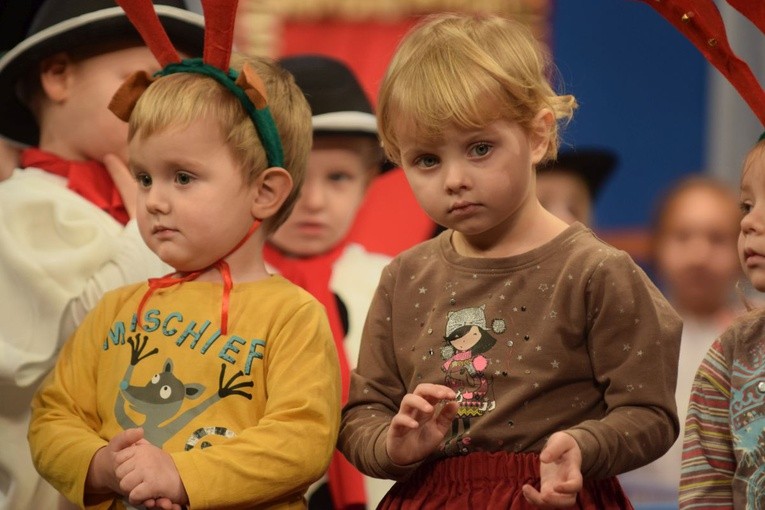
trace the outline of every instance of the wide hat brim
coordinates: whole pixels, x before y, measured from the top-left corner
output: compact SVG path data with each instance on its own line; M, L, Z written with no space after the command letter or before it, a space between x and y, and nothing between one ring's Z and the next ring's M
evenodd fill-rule
M43 29L26 38L0 58L0 136L18 144L33 146L38 145L39 133L37 123L31 112L19 99L16 88L20 78L25 77L40 60L61 51L77 48L88 48L89 44L101 44L115 41L136 39L140 43L140 36L119 6L114 6L77 15ZM165 5L154 5L158 16L175 47L191 56L201 56L204 42L204 21L201 15L176 7Z
M556 160L549 161L537 167L537 173L554 170L571 172L579 176L585 181L592 199L596 199L604 184L608 180L618 164L618 157L616 153L608 149L598 148L579 148L559 152Z
M312 112L312 125L314 135L365 135L378 139L377 121L370 102L360 83L350 67L330 56L317 54L304 54L284 57L280 61L280 65L293 75L298 86L304 94ZM395 167L390 161L383 161L380 169L383 173Z

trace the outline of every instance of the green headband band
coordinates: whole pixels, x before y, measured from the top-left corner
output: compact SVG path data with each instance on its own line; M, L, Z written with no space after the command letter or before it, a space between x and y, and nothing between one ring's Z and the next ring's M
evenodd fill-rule
M758 139L758 143L759 142L763 140L765 140L765 132L763 132Z
M269 167L284 167L284 157L283 148L277 128L268 106L261 109L257 109L245 92L234 82L240 74L231 68L227 73L215 67L205 63L199 58L186 59L179 63L173 63L154 74L155 78L181 72L201 74L212 78L232 92L239 100L252 120L262 144L266 152Z

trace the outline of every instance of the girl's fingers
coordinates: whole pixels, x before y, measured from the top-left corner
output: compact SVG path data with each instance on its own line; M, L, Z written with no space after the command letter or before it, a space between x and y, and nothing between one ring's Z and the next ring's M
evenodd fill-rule
M422 383L417 386L413 392L413 394L420 397L434 405L442 400L452 400L456 398L455 392L447 386L427 383Z

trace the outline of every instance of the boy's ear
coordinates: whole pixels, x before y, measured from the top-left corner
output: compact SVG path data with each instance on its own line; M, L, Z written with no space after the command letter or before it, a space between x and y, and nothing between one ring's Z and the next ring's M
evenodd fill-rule
M72 70L72 61L69 55L63 51L43 59L39 64L41 88L43 92L51 101L58 102L66 100L70 92L70 81Z
M263 220L276 214L291 192L293 187L293 182L291 176L284 168L278 167L270 167L265 170L257 177L253 187L253 191L252 214L254 218Z
M534 118L531 125L531 130L529 138L531 150L532 163L535 165L541 162L547 153L550 143L550 135L555 119L553 113L548 109L543 109Z

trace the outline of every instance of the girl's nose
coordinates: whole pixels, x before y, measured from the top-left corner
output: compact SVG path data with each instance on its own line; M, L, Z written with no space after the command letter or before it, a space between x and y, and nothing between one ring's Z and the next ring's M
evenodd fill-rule
M447 193L453 194L470 187L470 181L466 170L460 163L442 163L442 167L444 172L444 187Z
M740 223L741 232L747 234L758 232L762 232L763 224L763 215L765 212L762 207L754 206L751 210L744 215Z

